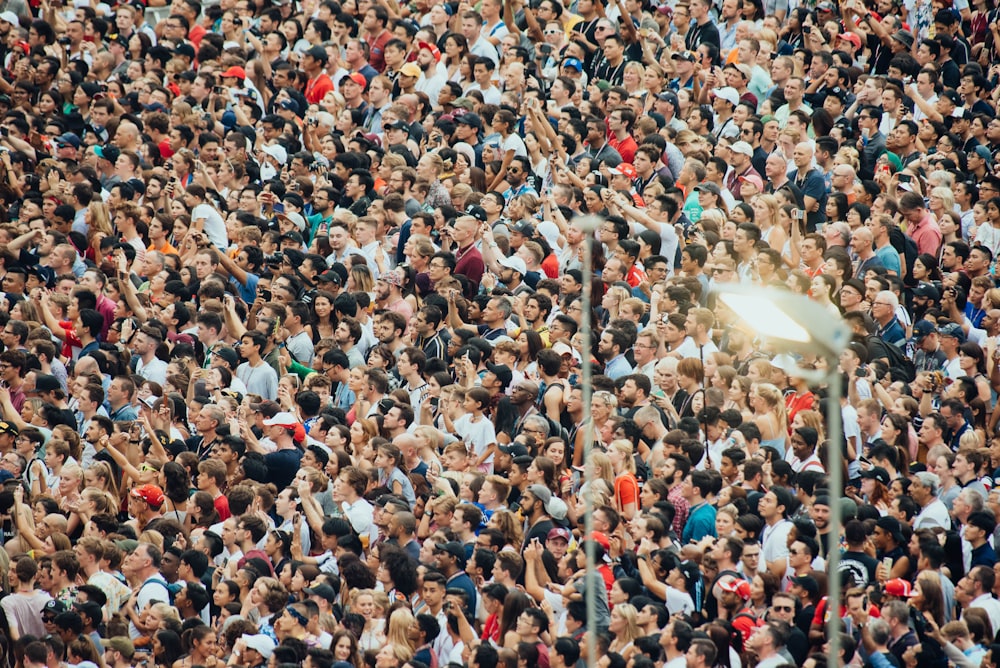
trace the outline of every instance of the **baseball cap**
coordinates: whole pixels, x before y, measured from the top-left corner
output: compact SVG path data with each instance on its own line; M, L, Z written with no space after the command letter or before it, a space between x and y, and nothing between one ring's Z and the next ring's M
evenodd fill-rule
M956 323L950 322L938 328L938 332L939 336L949 337L958 339L960 343L964 343L966 339L965 334L961 326Z
M273 639L264 634L243 634L241 637L248 649L252 649L259 653L266 659L270 659L276 645Z
M300 424L298 419L292 413L283 411L278 413L272 417L263 420L263 424L266 426L279 426L291 429L297 425Z
M132 642L128 637L120 636L116 636L108 639L101 639L101 646L112 649L119 652L127 659L131 659L135 652L134 646Z
M851 32L846 32L838 35L838 38L850 42L856 49L860 49L862 45L862 41L859 35Z
M14 12L10 11L5 11L0 14L0 21L4 21L16 26L20 24L18 16Z
M993 156L988 147L980 144L975 147L973 151L977 156L984 160L991 166L993 162Z
M455 118L456 124L465 125L479 129L482 129L483 125L481 117L477 114L471 112L467 112Z
M47 392L60 390L63 388L55 376L48 374L36 374L35 381L35 392Z
M235 350L227 346L221 346L211 352L212 356L220 358L226 362L232 370L235 370L239 363L239 358Z
M935 301L940 300L940 294L936 286L928 282L920 282L913 290L913 295L916 296L931 299Z
M50 600L45 605L43 609L43 613L58 614L68 611L69 607L64 601L58 600Z
M637 171L632 164L624 162L615 167L612 167L609 171L613 174L621 175L625 176L631 180L636 178L638 175Z
M273 145L266 145L261 149L265 154L270 156L277 160L279 163L284 164L287 160L287 152L284 147L275 144Z
M891 481L889 474L886 469L876 466L866 471L861 471L860 476L863 479L871 479L880 482L884 485L888 486Z
M523 278L527 273L526 263L520 257L514 256L510 257L504 257L499 260L499 264L504 267L511 269L519 273Z
M724 591L735 593L740 596L743 600L748 600L751 596L751 591L750 584L745 580L731 576L730 578L720 581L719 586Z
M16 436L20 433L17 426L10 422L0 420L0 433L10 434Z
M163 504L164 498L164 494L161 488L156 485L148 484L132 489L131 494L132 496L146 501L151 507L158 508Z
M685 51L674 53L671 57L671 59L676 60L682 60L690 62L696 62L697 58L695 54L690 51Z
M317 60L324 61L324 62L328 60L328 55L326 50L323 46L315 45L306 51L303 55L307 55Z
M557 527L550 530L547 535L545 540L562 539L569 543L571 535L567 529L561 527Z
M421 73L420 67L416 63L410 62L403 65L400 69L400 74L405 75L403 76L419 77Z
M282 100L279 104L279 107L285 110L289 110L298 114L299 108L298 102L291 98Z
M501 389L505 390L513 380L513 374L511 370L507 365L500 364L486 363L487 369L492 374L501 382Z
M695 191L703 191L712 193L716 195L720 195L721 191L718 185L710 181L706 181L698 184L695 188Z
M425 49L431 52L436 62L440 62L441 58L441 53L439 48L435 45L425 42L418 42L418 49Z
M926 320L920 320L913 325L911 341L918 342L931 333L936 331L934 324Z
M234 65L229 68L224 72L221 75L222 78L234 77L242 80L246 80L246 73L244 68L238 65Z
M563 67L567 67L575 69L579 72L583 72L583 66L580 60L575 58L567 58L562 63Z
M362 73L354 72L342 76L339 82L341 86L346 81L351 81L358 85L362 87L363 89L367 87L367 80Z
M513 444L499 446L500 451L512 457L525 456L529 454L529 452L525 446L519 443L511 443Z
M596 531L592 531L587 538L596 542L601 545L604 550L606 551L610 549L610 541L607 535L602 532Z
M811 594L816 594L819 590L818 582L814 577L806 575L807 576L799 576L792 579L792 585L798 585Z
M661 101L667 102L676 107L678 106L679 102L676 94L670 91L666 91L661 93L656 97Z
M748 142L742 141L738 141L733 143L730 148L732 152L752 157L754 152L753 148Z
M758 191L763 191L764 185L762 178L758 175L754 174L747 175L738 177L739 182L749 183L755 186Z
M876 522L876 527L880 528L890 534L897 543L902 543L903 541L902 526L899 520L890 516L882 516Z
M336 597L336 593L332 586L324 583L312 588L305 588L304 592L309 595L313 595L318 596L330 602L334 601Z
M99 157L107 160L113 164L117 161L121 153L119 148L113 145L107 144L108 145L94 147L94 153Z
M82 141L75 133L67 132L60 135L56 138L56 144L71 145L76 148L80 148Z
M914 37L912 33L908 31L900 29L893 34L891 38L903 44L908 49L912 48L914 41Z
M480 222L487 222L487 215L485 210L483 207L476 205L469 205L466 209L465 213L471 216Z
M456 541L450 541L443 543L439 543L434 546L435 552L443 552L454 556L457 560L463 564L467 561L466 551L464 546L460 543Z
M963 105L963 100L960 93L955 90L950 89L945 91L940 95L950 100L954 105L959 106Z
M899 578L887 580L884 586L884 592L885 594L902 598L909 598L912 592L912 588L909 582Z
M534 235L534 228L531 223L523 219L522 221L510 226L511 233L517 233L529 237Z
M712 94L717 98L724 99L734 106L739 103L739 94L736 89L728 86L726 86L712 92Z
M543 506L547 507L552 498L552 493L548 488L540 484L533 484L526 489L535 497L543 502Z

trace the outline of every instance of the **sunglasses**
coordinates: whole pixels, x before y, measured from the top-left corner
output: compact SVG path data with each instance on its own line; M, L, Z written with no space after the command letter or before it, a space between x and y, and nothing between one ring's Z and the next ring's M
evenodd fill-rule
M793 608L790 606L779 606L775 605L777 606L772 606L772 609L777 612L792 612Z

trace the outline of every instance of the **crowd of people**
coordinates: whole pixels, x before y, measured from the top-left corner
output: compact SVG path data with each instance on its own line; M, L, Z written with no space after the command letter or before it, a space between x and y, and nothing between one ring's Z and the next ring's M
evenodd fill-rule
M991 0L821 0L528 0L399 4L396 0L121 0L4 0L0 12L0 650L8 668L516 668L971 667L1000 665L1000 435L1000 290L994 276L1000 248L1000 15ZM780 352L727 309L718 291L734 284L800 293L848 325L854 336L839 360ZM843 588L838 601L828 600L828 557L837 552ZM842 378L844 396L836 406L816 370ZM826 416L840 411L844 436L832 438Z

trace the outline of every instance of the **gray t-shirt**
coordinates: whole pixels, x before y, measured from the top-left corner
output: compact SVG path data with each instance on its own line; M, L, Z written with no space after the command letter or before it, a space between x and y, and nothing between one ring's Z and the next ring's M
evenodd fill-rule
M248 394L258 394L266 400L273 400L277 399L278 383L278 376L272 367L265 362L253 368L247 361L237 366L236 377L244 383Z
M0 600L0 604L12 629L16 627L19 638L29 634L40 637L46 634L41 615L45 605L53 598L47 593L39 589L27 594L15 593Z

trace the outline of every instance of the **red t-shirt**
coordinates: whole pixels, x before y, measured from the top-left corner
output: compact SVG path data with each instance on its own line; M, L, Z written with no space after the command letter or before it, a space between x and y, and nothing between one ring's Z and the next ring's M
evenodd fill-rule
M614 479L614 492L621 508L625 508L628 504L635 504L637 509L639 506L639 492L637 480L634 475L629 472L625 472Z
M315 78L308 81L304 93L307 100L310 104L318 104L328 92L334 90L334 85L327 73L322 73Z
M215 508L219 514L220 521L224 521L232 516L229 506L227 497L221 494L214 499L214 504Z

